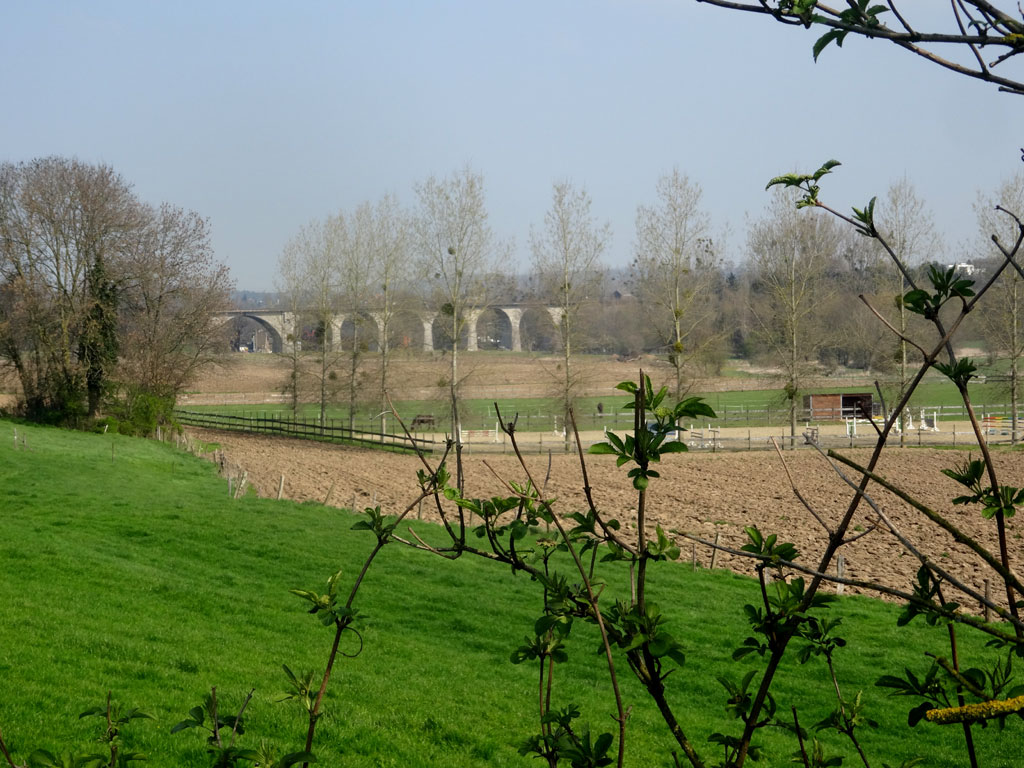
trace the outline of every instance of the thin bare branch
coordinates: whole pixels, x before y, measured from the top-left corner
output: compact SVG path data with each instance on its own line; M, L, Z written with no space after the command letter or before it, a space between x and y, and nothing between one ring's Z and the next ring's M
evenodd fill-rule
M900 13L892 0L887 0L887 6L903 27L906 32L912 35L916 34L914 30Z
M775 438L771 437L769 439L777 453L792 490L794 494L804 507L825 530L831 536L833 533L831 529L821 516L819 516L812 506L803 496L799 490L791 474L782 451Z
M229 744L229 749L233 746L237 737L238 728L245 710L246 709L254 694L255 689L251 688L242 704L233 724L231 734L231 738Z
M942 615L947 618L980 630L992 636L1008 642L1016 642L1016 636L1001 631L996 627L986 624L983 618L962 612L951 612L934 602L923 600L916 595L874 582L831 575L793 561L770 558L760 554L739 550L715 543L692 534L674 530L672 532L698 544L704 545L738 557L772 563L809 576L818 581L858 588L866 591L875 592L907 602ZM1000 606L991 603L989 607L1013 625L1013 618Z
M940 566L934 564L907 538L900 531L877 503L865 491L864 496L867 502L893 535L907 551L911 553L920 563L964 593L984 604L995 605L989 604L988 600L957 579ZM843 473L829 460L830 465L843 480L852 487L857 488L856 484Z
M560 535L575 563L585 588L601 635L618 715L616 721L619 727L618 757L617 765L622 768L625 754L625 729L628 716L623 703L617 677L614 659L603 617L598 605L598 600L584 565L580 559L579 555L560 519L547 500L540 499L539 503L543 506L558 529ZM509 437L516 457L526 476L530 486L537 488L516 440L514 427L508 428L498 412L498 418Z
M583 488L588 507L607 539L612 541L618 546L635 556L638 554L636 549L624 539L619 537L614 530L609 527L596 507L593 498L583 449L575 417L574 410L570 409L570 418L579 457L583 482Z
M2 753L10 768L24 768L26 767L16 765L13 760L3 739L2 732L0 730L0 753Z
M960 24L956 32L917 32L902 15L895 14L902 29L890 28L875 17L850 21L843 18L841 11L819 3L815 6L813 19L769 5L766 0L761 0L757 5L731 0L697 0L720 8L769 16L781 23L834 30L869 38L886 40L943 68L964 76L997 85L1001 91L1024 95L1024 82L994 74L982 61L976 70L941 56L922 46L939 44L966 47L970 50L985 46L1005 48L1007 52L1000 61L1019 53L1020 49L1015 42L1015 35L1024 30L1022 23L983 0L969 0L968 4L985 14L992 28L971 34Z
M931 509L882 477L833 450L829 450L827 454L829 458L834 459L850 467L889 491L920 512L952 537L955 542L965 545L985 561L985 563L1020 592L1024 593L1024 586L1012 571L1005 568L998 558L940 514Z
M875 317L879 320L902 341L906 342L915 348L921 353L923 357L927 357L926 351L919 345L911 339L903 334L897 329L877 310L872 306L870 302L864 294L860 294L858 297Z
M960 0L951 0L951 8L961 35L966 36L967 33L960 15L960 11L963 6ZM977 45L970 43L966 43L978 63L979 71L986 72L987 70L985 63L980 54ZM970 18L969 14L964 10L965 14Z
M407 529L419 544L415 545L408 541L397 536L394 537L396 540L413 548L431 552L446 559L455 560L459 555L450 554L448 550L442 550L434 547L427 543L410 527Z

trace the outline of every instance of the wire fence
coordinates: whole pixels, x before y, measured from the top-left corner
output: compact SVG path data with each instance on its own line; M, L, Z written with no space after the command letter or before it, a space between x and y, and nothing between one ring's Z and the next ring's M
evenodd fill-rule
M411 452L417 449L430 453L438 444L434 440L400 435L356 430L340 424L333 419L324 420L275 415L233 415L175 409L175 418L184 425L241 432L251 434L264 434L406 452Z

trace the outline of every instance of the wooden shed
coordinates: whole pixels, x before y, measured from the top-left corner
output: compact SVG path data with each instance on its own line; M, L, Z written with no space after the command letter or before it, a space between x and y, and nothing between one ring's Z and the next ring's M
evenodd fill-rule
M804 396L803 404L805 413L804 418L808 420L837 420L845 418L866 418L872 415L873 411L872 393L831 393L809 394Z

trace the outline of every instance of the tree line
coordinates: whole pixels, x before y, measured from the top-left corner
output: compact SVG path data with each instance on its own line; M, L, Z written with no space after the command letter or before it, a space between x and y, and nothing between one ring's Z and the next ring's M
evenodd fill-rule
M749 223L742 246L729 249L702 203L702 186L676 168L658 179L652 202L637 206L630 267L612 271L603 260L613 235L608 224L595 218L588 191L567 181L555 181L545 217L529 229L530 269L521 275L511 265L512 246L490 230L482 175L468 167L443 178L432 177L415 186L416 206L405 210L392 195L305 225L280 254L278 289L285 305L303 314L310 331L305 353L293 346L291 392L297 404L301 391L318 399L322 412L343 393L352 416L372 389L386 422L389 360L397 348L426 332L421 318L431 316L434 345L444 349L449 369L438 385L448 392L453 430L459 432L458 388L466 373L459 366L459 343L472 323L482 344L496 345L509 323L487 307L512 304L540 309L521 317L523 347L552 353L550 393L567 415L587 376L582 353L656 354L671 365L671 389L681 398L697 379L720 373L727 358L741 358L775 368L787 398L793 433L808 379L845 367L877 372L901 392L909 381L906 335L925 325L903 303L911 275L900 270L878 245L823 211L797 211L791 191L777 189L763 211ZM1024 210L1024 174L1018 174L977 199L978 239L958 250L944 249L925 201L906 177L891 185L878 205L874 220L907 268L924 275L932 266L948 271L947 262L966 263L981 271L1000 256L990 237L1007 226L995 214L995 205ZM998 279L998 297L971 316L966 336L986 339L990 356L1006 358L1011 399L1015 402L1022 342L1020 275L1009 271Z
M393 195L308 223L287 243L279 259L278 295L312 326L312 339L292 345L289 390L296 401L313 393L325 414L327 403L347 399L351 414L374 394L385 429L390 356L411 336L426 332L416 310L431 312L436 345L446 350L447 373L436 383L448 393L454 432L459 429L458 389L465 376L457 343L471 321L487 344L501 335L493 304L545 307L523 316L520 331L527 343L552 351L550 392L567 415L587 376L581 353L658 354L672 366L672 387L678 397L732 356L766 363L779 370L793 428L807 378L843 366L880 372L902 389L907 383L908 351L902 339L914 324L903 300L908 280L874 244L819 211L798 212L782 190L748 226L744 246L729 252L703 206L701 185L675 169L658 180L651 203L638 205L630 267L611 271L603 261L613 233L593 215L587 190L564 180L553 183L549 211L530 230L531 269L522 276L511 265L512 244L491 231L482 176L468 167L444 178L432 177L415 186L416 206L406 210ZM72 422L94 416L102 409L128 420L167 410L198 369L223 347L214 312L228 307L229 275L213 258L208 222L195 212L140 202L127 181L108 166L52 157L0 165L0 360L18 377L27 416ZM989 237L1006 227L994 208L1023 209L1024 175L1018 174L976 201L979 237L955 256L943 251L926 204L906 179L892 185L878 207L876 221L904 263L924 271L929 264L968 261L981 269L1000 254ZM967 334L986 339L990 356L1005 358L1007 387L1015 404L1023 345L1020 274L1008 271L997 282L995 298L971 317ZM884 324L899 331L894 342Z
M220 326L211 313L227 308L231 284L227 268L214 260L208 221L198 214L166 203L155 207L140 200L125 179L108 166L55 156L0 165L0 363L13 372L21 388L23 412L31 418L81 426L102 411L146 432L173 407L174 399L215 352L222 350Z

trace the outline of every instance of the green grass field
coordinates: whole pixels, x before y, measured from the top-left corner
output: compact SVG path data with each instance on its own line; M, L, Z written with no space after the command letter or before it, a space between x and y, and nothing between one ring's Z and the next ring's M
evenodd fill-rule
M788 424L788 406L780 389L692 393L705 399L715 410L718 418L709 422L714 426L747 427ZM468 399L462 402L464 429L493 429L497 421L495 402L503 418L510 419L518 415L520 431L548 431L561 422L560 407L554 400L543 398ZM625 409L626 396L579 397L575 409L578 426L581 430L632 428L632 412ZM928 412L936 408L945 408L942 418L967 420L958 394L951 382L937 375L929 375L921 384L909 403L912 413L923 407ZM438 431L447 429L450 422L448 407L442 401L395 401L395 407L408 423L418 414L434 415ZM290 406L269 404L260 406L242 405L190 406L188 410L252 416L258 415L285 418L293 415ZM1009 399L1004 387L997 381L972 383L970 390L973 402L979 413L992 405L1003 405ZM356 430L378 431L377 409L363 408L356 415ZM348 407L331 403L326 416L341 426L348 426ZM296 417L313 420L319 418L319 404L302 403ZM873 391L872 387L847 386L815 388L814 393ZM894 405L896 392L883 388L888 405ZM388 432L400 432L400 427L391 419Z
M346 592L373 543L371 534L350 531L355 516L322 506L247 498L231 500L213 465L156 442L32 427L0 420L0 729L17 762L34 749L95 751L96 719L78 720L78 712L102 704L107 691L127 706L139 706L155 716L126 730L126 747L146 753L153 767L206 765L202 739L195 731L171 735L169 730L216 684L223 708L237 707L250 688L255 688L244 746L265 738L285 752L300 749L305 726L298 708L277 701L285 690L282 663L297 671L321 668L332 637L288 590L295 587L322 591L326 577L341 567ZM396 545L387 547L370 571L357 602L364 651L336 666L314 750L326 766L532 766L536 761L518 755L515 747L535 729L536 669L508 661L540 612L540 593L528 579L479 560L446 561ZM758 661L732 662L729 654L747 634L741 606L758 599L754 582L725 572L690 571L689 565L659 564L652 576L652 596L672 619L670 629L684 643L688 663L667 680L678 716L710 764L719 759L706 740L716 730L735 734L716 675L739 678ZM864 598L846 598L830 611L841 616L850 646L836 657L842 684L850 696L861 688L881 728L861 736L875 766L923 753L932 767L965 765L959 729L925 725L906 729L907 700L890 698L872 684L881 673L927 669L923 650L946 654L945 631L915 622L907 631L896 628L897 607ZM571 635L571 659L556 672L556 703L579 703L595 731L611 730L613 706L594 628L580 624ZM621 665L625 700L631 711L628 766L669 766L671 744L657 712ZM785 666L775 688L781 714L796 706L807 726L822 718L833 705L823 664ZM982 765L1018 766L1024 745L1020 721L1013 721L1001 736L994 727L976 733ZM784 765L797 744L778 729L768 729L759 740L767 749L766 765ZM980 667L986 656L977 638L963 636L961 654ZM856 756L835 734L822 734L830 752ZM605 599L620 593L625 574L615 571ZM415 525L426 540L440 541L437 527ZM25 444L15 448L14 429Z

